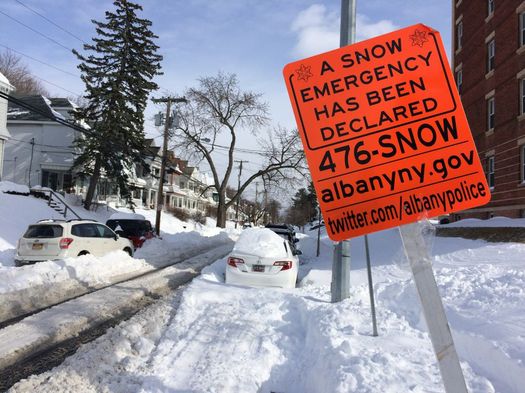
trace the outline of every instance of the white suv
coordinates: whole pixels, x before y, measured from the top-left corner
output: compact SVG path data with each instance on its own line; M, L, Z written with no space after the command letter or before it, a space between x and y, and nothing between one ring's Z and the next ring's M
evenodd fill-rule
M18 266L39 261L62 259L68 257L74 257L86 254L92 254L96 256L101 256L114 250L122 250L133 256L133 245L128 239L120 237L104 224L90 220L43 220L29 226L23 237L19 239L14 263Z

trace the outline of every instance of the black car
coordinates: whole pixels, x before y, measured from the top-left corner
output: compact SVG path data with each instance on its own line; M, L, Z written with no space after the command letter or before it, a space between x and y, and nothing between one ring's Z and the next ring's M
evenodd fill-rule
M146 240L155 237L155 234L150 221L146 220L141 216L132 214L124 215L126 213L118 213L113 215L107 220L106 225L118 234L131 240L135 248L136 249L141 247Z
M278 224L268 223L265 227L271 230L287 240L288 240L291 246L294 247L294 251L299 253L295 255L299 255L302 253L296 248L296 244L300 241L297 239L295 230L293 226L289 224Z

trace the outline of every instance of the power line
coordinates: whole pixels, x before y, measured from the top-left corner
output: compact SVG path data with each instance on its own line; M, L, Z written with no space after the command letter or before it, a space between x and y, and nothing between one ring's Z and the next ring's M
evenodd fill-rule
M50 64L38 59L31 56L18 51L10 47L0 43L0 47L1 46L7 49L20 55L28 58L32 60L62 72L78 78L79 76Z
M60 89L70 93L78 97L79 96L81 96L81 94L77 93L60 86L61 85L56 84L45 79L40 77L33 74L34 77L44 82L54 86Z
M72 53L72 49L67 47L54 39L27 25L15 18L0 10L0 13L12 20L27 28L45 38L67 50Z
M31 11L32 12L41 17L58 28L65 32L76 39L85 44L87 44L86 42L77 36L66 29L62 27L34 9L25 4L19 0L15 0L15 1Z

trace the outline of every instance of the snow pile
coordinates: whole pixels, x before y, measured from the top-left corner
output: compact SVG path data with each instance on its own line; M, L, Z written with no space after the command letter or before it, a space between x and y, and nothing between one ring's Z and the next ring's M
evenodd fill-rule
M55 218L63 218L59 213L48 207L46 201L37 198L0 193L0 271L2 266L14 266L13 258L15 253L15 248L18 240L25 232L30 224L34 223L42 219ZM7 182L2 182L1 185Z
M7 181L4 181L0 182L0 192L8 193L9 192L17 193L22 194L29 194L29 189L27 186L14 183Z
M190 232L183 232L175 234L165 234L160 238L154 238L146 241L142 247L135 252L135 257L147 260L155 266L162 266L178 259L182 259L199 251L203 251L212 247L224 244L230 242L230 236L224 231L212 236L206 236L196 231Z
M85 293L89 290L113 283L161 267L174 263L219 246L231 243L230 236L235 237L236 231L223 231L219 228L209 228L194 224L187 225L174 217L163 213L162 237L146 241L143 247L136 252L134 259L122 252L114 252L100 258L90 255L62 260L41 262L17 268L13 267L17 241L25 232L28 226L40 220L52 218L63 219L61 215L49 207L45 200L32 197L0 193L0 305L0 322L39 308L48 306ZM136 214L103 208L95 212L86 211L79 206L78 211L83 217L105 222L109 216L126 217L148 217L156 212L139 211L145 214ZM2 182L3 187L13 189L10 183ZM190 230L201 226L201 231Z
M283 239L278 235L269 229L263 228L248 228L243 230L234 246L233 253L237 254L256 255L263 255L269 258L278 258L284 256Z
M153 267L144 260L133 258L121 250L112 252L101 257L96 257L90 254L74 258L67 258L63 260L41 262L36 264L2 270L2 279L0 283L0 294L17 291L38 286L46 286L51 292L55 285L66 280L80 280L85 286L93 286L111 283L111 279L123 273L145 272Z

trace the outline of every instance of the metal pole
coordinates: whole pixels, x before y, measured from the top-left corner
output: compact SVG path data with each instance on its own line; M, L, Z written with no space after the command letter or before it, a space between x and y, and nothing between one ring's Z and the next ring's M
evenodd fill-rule
M341 15L340 38L340 47L346 46L355 42L356 22L356 0L341 0Z
M350 242L346 240L336 244L334 248L334 255L332 269L331 302L338 302L349 297L350 277ZM356 4L356 0L341 0L341 13L340 46L342 47L355 42L355 26Z
M369 288L369 292L371 305L371 309L373 328L373 336L378 336L376 316L375 309L375 304L373 287L372 276L371 264L370 257L368 240L368 236L366 235L364 236L365 244L365 248L367 264L367 268Z

